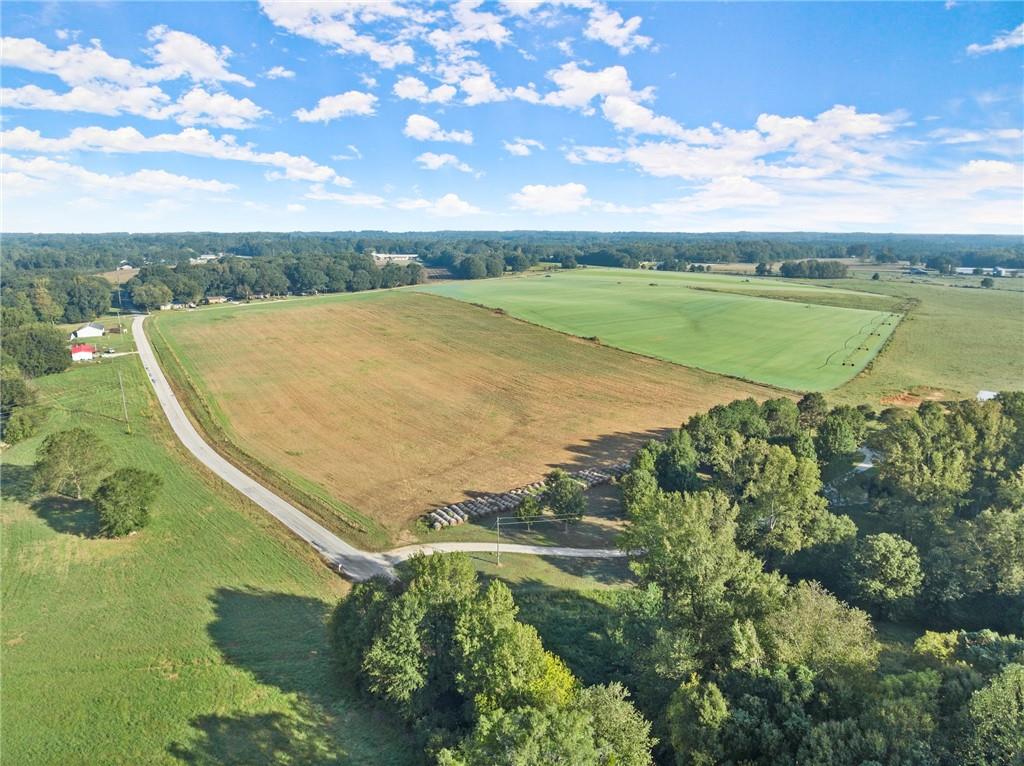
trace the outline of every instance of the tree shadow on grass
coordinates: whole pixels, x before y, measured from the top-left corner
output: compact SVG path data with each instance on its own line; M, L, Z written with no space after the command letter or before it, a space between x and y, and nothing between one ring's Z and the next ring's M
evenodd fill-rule
M519 610L518 619L536 628L546 648L561 657L573 672L586 684L607 683L613 680L628 681L629 651L616 637L620 629L622 615L615 606L617 600L630 597L628 592L606 591L598 594L555 588L540 580L529 580L514 586L513 590Z
M33 465L25 465L4 464L0 470L0 490L5 499L14 500L28 504L36 495L32 486L34 471Z
M100 517L94 506L89 500L83 499L79 500L55 495L49 495L38 499L31 504L31 509L56 532L88 538L95 538L101 535Z
M358 698L356 691L338 679L329 655L326 622L331 607L319 599L254 589L220 588L211 596L214 618L207 631L227 663L251 674L259 682L295 696L295 701L287 714L280 711L199 716L190 722L195 732L188 742L174 742L167 751L180 762L196 764L348 764L406 762L404 743L391 719Z

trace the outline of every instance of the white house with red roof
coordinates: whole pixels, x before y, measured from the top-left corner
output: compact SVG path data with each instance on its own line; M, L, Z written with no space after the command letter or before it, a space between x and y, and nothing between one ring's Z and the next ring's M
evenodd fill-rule
M71 346L71 357L73 362L92 360L97 351L95 347L89 344L75 344Z

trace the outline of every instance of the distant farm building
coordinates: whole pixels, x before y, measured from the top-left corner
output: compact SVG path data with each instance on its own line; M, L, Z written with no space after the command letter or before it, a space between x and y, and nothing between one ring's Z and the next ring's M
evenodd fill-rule
M228 298L225 296L208 296L202 301L206 304L220 304L228 302Z
M92 360L97 351L94 346L87 344L76 344L71 346L71 357L73 362L86 361Z
M979 390L975 398L979 401L987 401L995 399L1000 392L988 390Z
M396 263L405 264L413 262L419 259L418 254L402 253L378 253L374 252L372 255L378 264Z
M196 257L190 257L189 260L190 265L200 265L219 260L221 258L225 257L225 253L222 252L218 253L208 253L202 254Z
M76 339L98 337L103 336L105 332L104 325L97 323L90 323L83 326L71 333L71 338Z

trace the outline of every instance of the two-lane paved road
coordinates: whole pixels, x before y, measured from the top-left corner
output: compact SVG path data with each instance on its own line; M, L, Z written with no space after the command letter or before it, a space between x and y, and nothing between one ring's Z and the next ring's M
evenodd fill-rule
M197 460L253 502L276 518L296 535L311 545L336 570L354 580L363 580L379 575L393 575L393 565L418 553L428 554L459 551L466 552L490 552L496 550L496 543L439 543L408 546L381 553L366 552L352 546L294 506L238 469L207 444L189 420L162 371L144 331L145 315L136 315L133 321L133 333L143 366L154 388L158 400L174 432L182 443ZM551 556L607 558L626 555L616 549L588 549L502 544L501 552Z

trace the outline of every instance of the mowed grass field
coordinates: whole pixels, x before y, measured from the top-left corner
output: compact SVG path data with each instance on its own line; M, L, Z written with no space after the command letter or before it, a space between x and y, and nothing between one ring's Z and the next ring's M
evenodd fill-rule
M799 294L814 296L828 288L722 275L587 268L541 276L457 282L423 288L432 293L500 309L530 322L581 337L598 337L602 343L667 361L794 390L826 391L845 383L867 365L883 345L900 317L888 311L855 309L799 301ZM765 295L776 289L786 301L742 294L748 289Z
M331 503L310 509L348 538L379 548L412 539L411 522L433 506L464 499L469 493L499 491L535 480L554 466L577 467L627 459L639 444L716 403L751 396L763 398L779 394L771 389L634 355L525 323L486 309L407 290L329 296L153 316L149 330L166 369L178 380L192 409L249 457L270 470L254 469L264 481L282 477L309 494L342 502L333 520ZM369 534L354 534L352 524L372 525Z
M885 351L874 360L869 369L835 392L832 398L847 402L893 403L893 398L909 392L951 399L975 396L979 390L1024 390L1024 279L1000 279L993 290L961 286L980 282L980 278L939 280L924 280L887 276L878 281L860 276L837 283L898 300L910 307L906 317L898 326Z
M2 525L3 680L0 695L3 723L1 762L12 766L120 764L410 764L420 762L403 731L335 679L328 663L324 620L348 586L271 518L206 473L181 450L165 422L136 356L127 356L37 380L50 412L44 433L4 451ZM148 528L120 541L96 537L97 519L88 504L35 496L30 488L35 451L47 432L76 426L92 430L102 439L109 469L133 465L159 473L164 483ZM133 434L125 434L116 372L122 372Z

